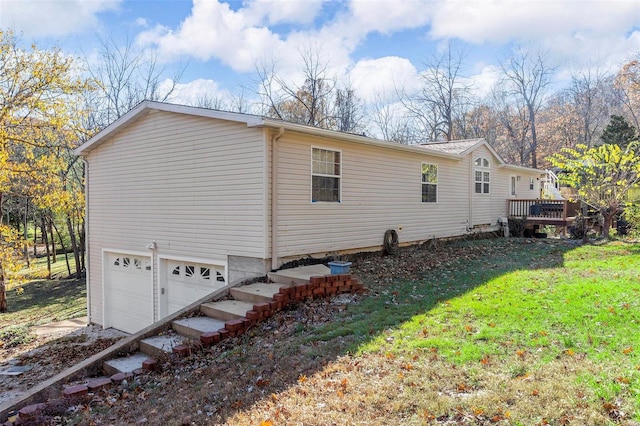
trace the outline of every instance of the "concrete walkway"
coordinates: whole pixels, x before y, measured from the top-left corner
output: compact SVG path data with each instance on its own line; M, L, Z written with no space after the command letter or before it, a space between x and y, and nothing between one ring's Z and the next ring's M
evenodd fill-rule
M32 333L38 336L42 336L62 334L68 334L82 328L87 326L88 317L84 316L84 317L75 318L73 319L60 321L32 327Z

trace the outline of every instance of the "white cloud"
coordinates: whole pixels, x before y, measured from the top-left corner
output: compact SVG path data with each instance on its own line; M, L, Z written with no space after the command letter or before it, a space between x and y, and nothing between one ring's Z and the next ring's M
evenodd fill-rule
M389 33L395 31L419 27L428 23L431 17L434 2L430 0L398 1L380 0L353 0L350 6L352 15L350 18L356 27L360 27L363 32L376 31L383 33Z
M527 1L499 0L495 1L440 2L434 4L435 8L432 22L431 35L436 38L458 38L468 42L479 44L485 42L506 42L510 40L539 40L574 34L585 31L591 33L603 34L608 33L624 33L629 27L639 23L640 3L631 1Z
M287 23L300 24L307 24L312 23L320 11L322 7L324 0L306 0L302 1L282 0L252 0L243 12L246 16L256 23L263 22L272 25Z
M155 44L159 49L161 56L168 60L185 55L189 55L206 62L212 58L218 58L224 63L237 71L245 72L251 70L257 53L267 50L279 49L280 39L265 26L254 26L253 20L246 17L242 9L238 11L232 10L228 4L207 0L195 0L191 15L187 17L176 31L160 26L140 34L138 38L139 42L145 44Z
M501 73L499 66L495 65L486 65L480 69L479 73L469 76L468 80L472 85L472 90L474 94L482 98L487 96L491 93L491 89L500 81Z
M376 59L365 59L357 62L349 74L350 80L359 97L366 103L372 103L379 100L387 101L395 97L396 93L403 90L409 92L413 92L419 83L417 70L409 60L405 58L395 57L385 57Z
M0 5L0 28L11 28L27 37L54 37L77 33L96 28L99 24L97 14L107 11L117 9L121 0L43 0L35 1L1 0Z
M206 106L217 106L215 105L204 105L205 102L213 102L225 100L230 96L228 91L220 89L219 85L216 81L208 79L197 79L186 83L180 83L175 86L171 96L171 102L187 105ZM168 91L173 84L173 80L167 79L160 84L159 91L162 93Z

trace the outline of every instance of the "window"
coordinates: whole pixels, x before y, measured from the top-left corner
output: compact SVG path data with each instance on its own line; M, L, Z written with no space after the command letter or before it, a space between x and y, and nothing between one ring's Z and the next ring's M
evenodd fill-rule
M211 275L210 274L210 268L204 267L200 267L200 275L203 280L210 280Z
M475 173L475 193L482 194L490 194L490 171L488 170L490 167L490 161L486 158L480 157L475 159L474 163L476 168Z
M180 266L176 266L172 271L172 275L179 276L180 274Z
M128 257L124 257L123 260L123 264L122 264L125 268L129 267L131 262L130 263L130 258Z
M185 277L193 277L195 273L195 266L193 265L185 265Z
M514 196L516 195L516 178L515 176L511 176L511 195Z
M530 190L534 190L534 178L532 177L531 176L529 184L529 188Z
M422 163L422 202L434 203L437 202L438 169L437 165L433 164Z
M340 202L341 170L341 152L317 148L312 148L312 202Z

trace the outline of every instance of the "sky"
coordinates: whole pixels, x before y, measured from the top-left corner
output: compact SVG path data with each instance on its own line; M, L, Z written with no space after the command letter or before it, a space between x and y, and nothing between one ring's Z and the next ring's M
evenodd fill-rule
M226 95L255 89L255 65L262 63L276 64L279 73L292 79L299 78L302 51L312 46L319 51L333 74L341 81L347 81L367 104L392 94L399 86L411 91L418 87L420 71L448 44L466 53L464 75L474 82L478 94L484 92L497 80L500 64L518 47L530 48L543 53L556 69L555 81L558 88L567 83L573 71L587 66L614 73L624 62L640 52L640 1L634 0L474 0L354 0L344 1L304 0L248 0L242 1L192 0L0 0L0 29L13 29L23 42L43 48L58 46L66 53L93 60L99 47L99 40L110 38L122 44L128 39L137 46L154 50L167 69L184 68L179 88L172 100L177 103L192 101L204 93Z

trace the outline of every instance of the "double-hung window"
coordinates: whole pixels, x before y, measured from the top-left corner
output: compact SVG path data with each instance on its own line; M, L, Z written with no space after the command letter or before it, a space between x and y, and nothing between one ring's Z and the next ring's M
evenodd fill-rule
M341 152L318 148L312 148L312 202L341 202Z
M433 203L437 202L438 169L438 166L434 164L422 163L422 175L421 179L422 183L422 203Z
M480 194L490 194L490 163L488 159L483 157L479 157L474 160L475 170L475 193Z

